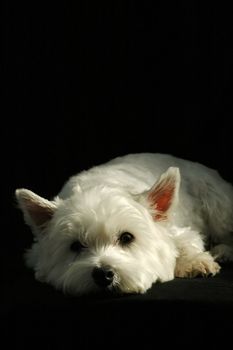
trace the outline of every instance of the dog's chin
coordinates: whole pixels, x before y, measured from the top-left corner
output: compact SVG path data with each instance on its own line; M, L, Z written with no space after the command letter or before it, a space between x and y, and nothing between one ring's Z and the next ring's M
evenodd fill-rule
M134 286L134 288L131 286L122 285L118 283L117 284L113 283L107 287L103 287L96 285L92 280L89 284L85 283L85 288L81 288L81 283L79 283L78 286L71 285L73 286L66 286L66 288L63 288L63 292L68 295L77 296L101 296L99 295L108 296L120 296L131 295L140 293L141 294L145 293L145 289L141 287Z
M116 283L113 282L113 283L106 287L97 287L99 292L112 295L120 295L118 296L137 294L142 294L146 292L146 290L150 287L145 287L141 285L139 286L135 284L136 285L128 285L125 283L120 284L119 281Z
M112 285L106 287L102 287L96 286L98 287L94 289L88 294L99 295L108 296L112 297L119 296L127 296L140 293L144 293L144 291L139 291L136 287L135 290L128 288L121 288L121 286L112 284Z

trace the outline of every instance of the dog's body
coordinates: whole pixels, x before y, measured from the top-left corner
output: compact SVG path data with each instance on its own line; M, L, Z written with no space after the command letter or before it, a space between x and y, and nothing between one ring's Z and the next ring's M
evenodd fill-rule
M16 190L19 204L24 213L26 222L31 226L35 236L35 242L27 254L27 263L36 271L36 277L70 293L80 294L103 289L116 290L122 292L145 292L156 281L164 282L177 277L192 277L200 274L204 275L215 274L221 269L215 259L224 260L233 260L233 187L221 178L216 171L199 164L162 154L135 154L117 158L72 177L53 201L46 200L25 189Z

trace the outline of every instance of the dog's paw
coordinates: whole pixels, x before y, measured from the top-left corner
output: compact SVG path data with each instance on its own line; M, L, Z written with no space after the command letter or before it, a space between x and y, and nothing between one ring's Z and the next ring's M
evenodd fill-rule
M203 276L207 276L211 275L213 276L219 272L220 271L220 267L218 263L214 261L214 258L207 252L202 252L191 258L189 257L181 257L177 259L175 271L175 277L183 278L187 277L192 278L200 275Z

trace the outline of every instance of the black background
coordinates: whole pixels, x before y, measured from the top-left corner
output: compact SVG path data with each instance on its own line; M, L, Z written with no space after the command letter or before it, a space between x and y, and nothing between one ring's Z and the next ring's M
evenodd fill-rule
M68 177L81 170L123 154L139 152L163 152L203 163L217 169L229 181L233 181L232 162L232 83L233 41L232 10L226 4L190 1L178 2L158 2L110 1L105 3L84 1L78 1L75 6L68 3L7 3L3 5L5 24L3 28L3 66L6 77L4 84L3 112L1 120L1 166L3 193L2 207L5 247L2 252L5 259L6 285L11 288L12 297L9 302L14 303L13 281L20 265L23 272L22 253L31 240L31 235L15 205L14 192L17 187L26 187L47 198L55 196Z
M2 171L4 196L3 211L5 218L11 213L11 224L15 221L14 198L15 188L26 187L49 199L55 195L70 175L119 155L138 152L163 152L203 163L217 169L227 180L232 181L232 79L233 45L232 10L225 4L187 2L171 3L143 2L108 2L104 3L80 1L75 6L68 3L44 4L5 3L3 7L5 16L3 55L6 75L3 104L6 108L2 116L1 129Z

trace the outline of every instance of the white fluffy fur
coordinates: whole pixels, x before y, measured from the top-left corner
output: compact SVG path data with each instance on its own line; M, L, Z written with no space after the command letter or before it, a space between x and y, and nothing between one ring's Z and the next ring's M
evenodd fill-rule
M134 154L117 158L103 165L94 167L71 178L53 201L46 200L25 189L17 189L16 194L19 205L24 214L26 222L31 226L35 239L31 249L26 254L27 264L35 270L36 279L52 284L57 288L75 294L81 294L101 290L92 277L94 267L111 269L114 273L113 281L105 288L125 293L138 292L143 293L156 281L164 282L177 277L192 277L198 275L214 275L221 269L215 259L233 260L233 241L232 237L233 225L233 187L221 178L217 172L199 164L162 154ZM158 212L157 194L162 187L161 193L166 195L166 188L172 188L171 204L162 213ZM130 244L122 245L118 239L123 232L130 232L135 238ZM70 250L71 243L78 240L86 247L78 254ZM213 253L207 251L207 246Z

